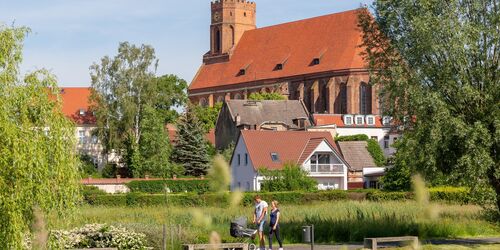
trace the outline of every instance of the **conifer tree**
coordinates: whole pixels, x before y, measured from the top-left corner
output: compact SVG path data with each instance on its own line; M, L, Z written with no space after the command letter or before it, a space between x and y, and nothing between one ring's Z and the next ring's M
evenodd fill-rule
M206 175L209 165L209 161L210 161L207 150L207 145L202 124L191 110L193 109L189 106L188 109L180 118L177 129L177 142L172 154L172 160L177 163L183 166L185 171L185 175L192 176L197 176Z

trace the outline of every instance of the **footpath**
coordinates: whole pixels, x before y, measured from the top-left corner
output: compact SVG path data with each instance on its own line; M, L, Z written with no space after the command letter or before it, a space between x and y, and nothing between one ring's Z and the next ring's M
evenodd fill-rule
M427 245L429 244L434 245L449 245L472 246L478 246L476 245L488 246L489 245L493 247L490 249L500 249L500 237L496 238L475 238L453 239L447 239L425 240L421 241L422 244ZM356 250L364 248L362 243L351 243L353 244L331 245L315 245L313 250ZM288 250L309 250L311 249L310 245L285 245L284 248ZM381 248L385 246L391 247L398 247L394 244L381 244Z

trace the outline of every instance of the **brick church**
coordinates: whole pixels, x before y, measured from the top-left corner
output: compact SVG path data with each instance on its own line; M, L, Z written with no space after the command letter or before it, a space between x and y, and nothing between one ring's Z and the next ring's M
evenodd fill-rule
M364 50L358 46L362 43L362 34L357 25L358 17L358 9L256 29L256 3L243 0L219 0L211 2L210 49L203 57L203 62L189 88L188 92L191 102L206 106L212 106L216 103L232 99L246 99L252 92L277 92L292 100L302 100L311 114L357 114L361 115L372 114L379 115L379 105L376 87L370 85L369 73L365 62L360 54Z

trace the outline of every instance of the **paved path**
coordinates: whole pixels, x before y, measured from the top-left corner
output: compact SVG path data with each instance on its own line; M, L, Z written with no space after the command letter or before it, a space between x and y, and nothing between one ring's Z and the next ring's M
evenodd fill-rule
M500 244L500 238L473 238L469 239L448 239L426 240L422 241L423 244L442 245L461 245L465 246L470 245L481 245ZM364 248L362 243L350 243L352 244L340 245L315 245L313 250L355 250ZM284 248L288 250L311 250L310 245L285 245ZM390 244L387 246L396 246L398 245Z

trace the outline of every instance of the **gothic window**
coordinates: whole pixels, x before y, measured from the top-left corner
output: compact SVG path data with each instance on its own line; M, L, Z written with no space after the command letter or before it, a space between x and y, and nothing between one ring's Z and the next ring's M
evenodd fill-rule
M233 26L230 26L232 39L232 45L236 44L235 43L235 31Z
M338 109L340 114L347 114L347 85L346 83L342 83L341 85L340 83L340 89L338 97L337 96L338 102Z
M321 80L320 83L321 83L320 88L320 100L321 106L319 110L317 111L321 112L325 112L327 111L328 99L328 87L327 89L328 80Z
M359 97L360 110L360 114L370 114L371 112L371 86L363 82L360 86Z
M221 48L221 33L219 29L217 29L215 33L215 50L217 53L220 52Z
M207 107L208 106L208 102L207 99L203 98L202 97L199 101L199 105L203 107Z

